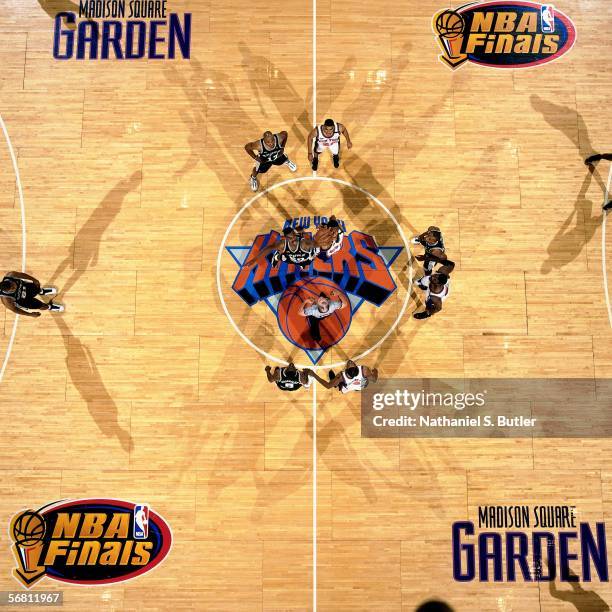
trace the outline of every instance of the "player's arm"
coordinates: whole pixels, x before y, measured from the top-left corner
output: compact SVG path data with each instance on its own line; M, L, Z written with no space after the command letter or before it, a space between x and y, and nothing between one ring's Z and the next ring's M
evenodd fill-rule
M268 246L261 250L255 255L246 261L242 264L246 267L250 267L255 264L257 260L267 256L269 254L277 250L279 250L282 244L281 241L278 241L273 244Z
M272 374L272 369L268 364L265 368L265 370L268 382L271 383L275 382L275 380Z
M259 145L258 141L254 142L250 142L245 145L244 148L248 155L256 161L259 161Z
M449 260L445 254L443 253L436 255L432 252L415 257L419 261L424 261L426 264L431 262L441 264L441 267L437 269L437 273L448 275L454 270L455 266L455 262Z
M287 142L288 138L288 132L286 131L281 131L279 134L280 145L284 148Z
M30 317L37 317L41 316L41 312L31 312L22 309L17 306L14 301L8 298L4 297L1 300L5 307L15 313L19 315Z
M314 156L314 145L317 135L317 129L313 127L313 130L309 133L308 138L308 158L312 163Z
M336 293L335 290L331 290L329 295L331 300L332 296L334 298L338 301L340 301L341 305L339 309L346 307L349 303L348 299L342 294Z
M298 314L304 317L310 316L309 315L306 311L306 310L311 308L315 303L315 300L312 298L308 298L303 302L298 311Z
M25 273L14 271L10 271L12 272L9 272L8 276L32 283L38 286L40 286L40 285L39 281L35 278Z
M311 376L319 383L324 387L328 389L333 389L331 388L337 387L342 378L341 374L339 374L331 381L326 380L320 377L315 371L311 370L304 370Z
M370 369L369 367L365 366L363 366L363 372L368 380L374 383L378 381L378 372L377 368Z
M345 137L347 146L347 150L352 148L352 142L349 135L348 131L344 125L340 123L340 130L341 134Z

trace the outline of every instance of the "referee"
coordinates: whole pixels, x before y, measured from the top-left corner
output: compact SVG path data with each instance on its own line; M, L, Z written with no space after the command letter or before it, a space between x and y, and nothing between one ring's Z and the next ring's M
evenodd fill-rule
M348 305L348 301L344 295L335 293L335 291L331 291L329 296L322 292L317 299L312 298L305 300L299 310L299 314L307 318L309 323L311 337L316 342L321 342L320 325L320 320L329 316L337 310L340 310Z
M605 153L603 154L596 154L592 155L585 159L585 164L588 166L593 167L593 164L601 160L612 161L612 154ZM605 211L612 210L612 200L610 200L604 204L603 209Z
M0 299L5 306L10 310L18 314L30 317L38 317L42 314L39 311L47 310L53 312L64 312L64 306L59 304L54 304L53 301L46 303L38 299L37 296L53 296L57 295L57 289L53 287L41 287L40 282L28 274L12 271L6 274L0 285Z

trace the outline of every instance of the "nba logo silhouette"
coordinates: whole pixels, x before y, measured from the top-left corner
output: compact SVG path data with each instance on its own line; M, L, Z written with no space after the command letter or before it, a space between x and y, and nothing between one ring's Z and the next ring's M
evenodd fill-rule
M149 508L147 505L135 505L134 511L133 536L135 540L145 540L148 536Z
M554 9L553 5L542 5L541 10L541 28L543 33L553 33L555 30L555 22Z

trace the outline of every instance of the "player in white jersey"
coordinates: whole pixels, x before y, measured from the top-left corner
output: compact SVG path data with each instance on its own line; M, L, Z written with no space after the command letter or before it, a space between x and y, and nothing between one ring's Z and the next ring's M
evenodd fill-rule
M328 382L309 369L304 370L326 388L330 389L337 388L341 393L356 392L361 391L367 387L371 381L372 384L378 381L378 370L375 368L371 369L366 366L359 366L350 360L346 363L346 368L337 375L331 369L328 375L329 379Z
M331 215L328 221L321 223L318 227L313 239L315 243L321 250L324 255L330 257L336 253L341 249L344 237L344 232L335 216Z
M449 260L443 252L441 255L435 255L429 251L424 254L416 257L417 260L425 262L424 268L426 272L424 276L416 281L418 287L425 292L425 311L413 313L414 319L425 319L431 317L442 309L442 304L448 297L450 290L450 280L449 275L454 269L455 263ZM432 267L440 263L440 267L434 272Z
M323 124L314 128L310 133L308 137L309 157L313 171L318 169L318 155L327 149L332 153L334 167L338 169L340 162L340 136L343 135L346 140L347 149L352 149L352 142L346 128L341 124L336 122L332 119L326 119Z

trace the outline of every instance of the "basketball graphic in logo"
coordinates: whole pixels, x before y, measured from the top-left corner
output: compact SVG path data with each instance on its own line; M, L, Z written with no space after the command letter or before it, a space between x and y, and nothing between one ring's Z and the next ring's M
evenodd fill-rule
M29 510L23 512L14 519L12 527L12 533L15 543L24 547L31 547L43 540L45 534L46 528L45 522L42 516L38 513Z
M459 36L463 33L465 26L465 22L459 13L451 10L446 10L437 16L435 26L439 35L445 38L451 39Z
M321 348L328 348L338 343L345 335L350 327L351 319L351 307L346 295L337 284L330 280L319 277L302 279L292 285L283 292L278 305L278 323L283 334L292 344L306 350ZM338 300L341 295L347 306L334 311L330 315L319 319L319 326L321 338L318 342L314 340L310 331L309 319L300 313L303 304L308 301L316 300L322 295L332 301Z

